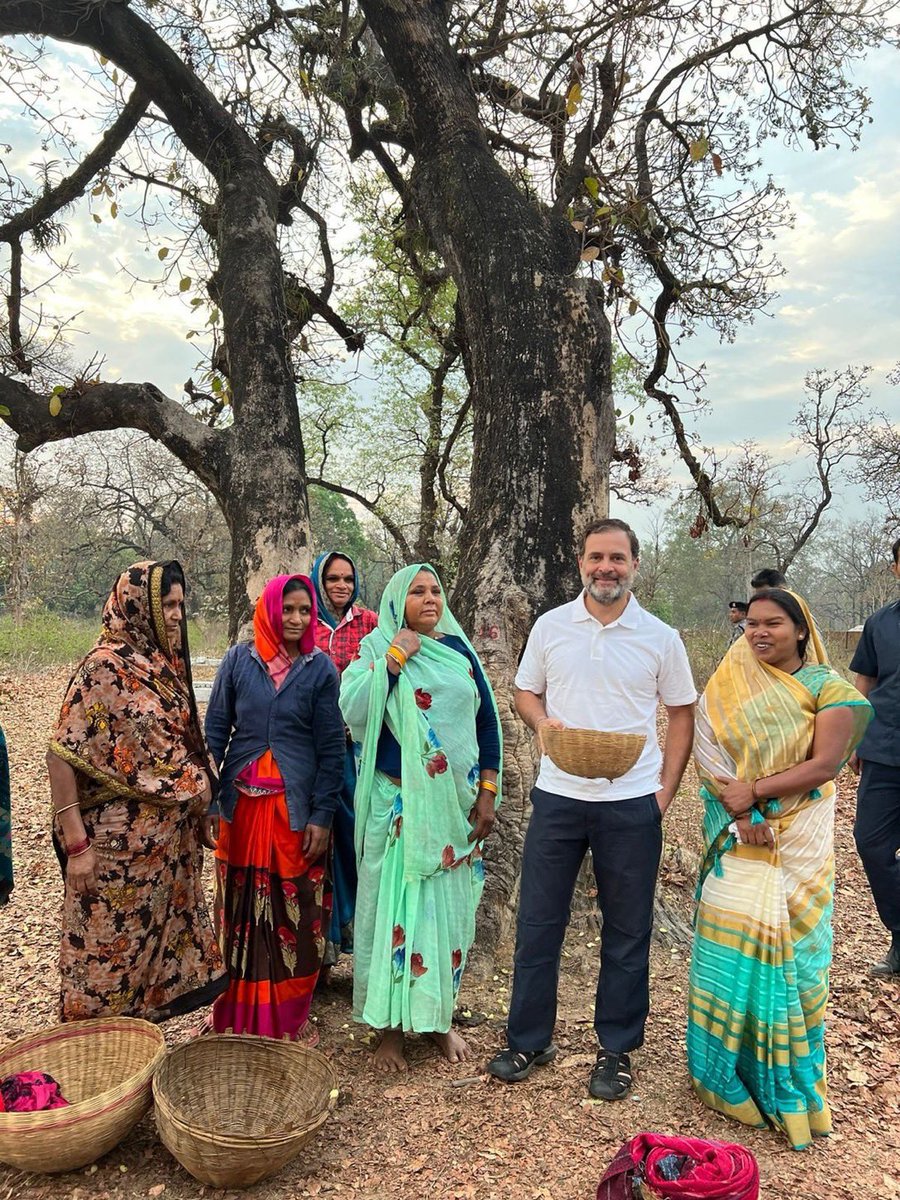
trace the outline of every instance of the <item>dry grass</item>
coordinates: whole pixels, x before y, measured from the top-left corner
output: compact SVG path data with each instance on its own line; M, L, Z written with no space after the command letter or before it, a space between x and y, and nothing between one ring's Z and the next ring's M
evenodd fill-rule
M365 1032L351 1023L349 964L340 966L334 986L315 1005L325 1052L332 1056L343 1088L343 1102L322 1133L284 1173L248 1193L263 1200L342 1196L368 1200L478 1197L487 1200L592 1200L599 1177L621 1142L641 1130L675 1131L745 1142L759 1158L767 1200L858 1200L862 1196L896 1197L900 1130L898 1015L900 985L874 982L864 971L885 944L853 849L851 833L852 783L842 781L837 834L838 895L829 1036L831 1097L836 1121L836 1134L801 1155L791 1151L778 1135L744 1128L703 1109L690 1090L683 1056L687 965L683 952L654 949L653 1006L646 1047L635 1056L636 1088L633 1098L616 1106L589 1100L585 1086L594 1051L592 1013L597 951L587 921L574 923L566 946L557 1031L560 1059L513 1088L485 1080L454 1087L475 1070L450 1066L424 1041L415 1042L409 1076L388 1081L373 1075ZM61 887L47 832L43 745L65 681L65 672L6 679L2 714L12 754L17 885L12 906L0 911L0 1041L55 1020L57 919ZM147 1117L129 1140L89 1171L58 1177L24 1176L0 1166L0 1200L110 1200L150 1196L181 1200L216 1195L190 1178L163 1150ZM667 824L667 892L686 913L690 907L699 811L689 780ZM465 981L464 1001L489 1018L469 1035L481 1062L501 1045L510 979L510 947L505 948L493 979ZM168 1039L183 1038L185 1021L166 1028Z

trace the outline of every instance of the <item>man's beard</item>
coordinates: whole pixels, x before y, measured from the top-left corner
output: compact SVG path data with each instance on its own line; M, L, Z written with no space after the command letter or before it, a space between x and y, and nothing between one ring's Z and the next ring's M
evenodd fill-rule
M591 579L585 583L587 594L596 602L602 605L612 605L621 599L630 588L633 578L632 574L614 581L597 581Z

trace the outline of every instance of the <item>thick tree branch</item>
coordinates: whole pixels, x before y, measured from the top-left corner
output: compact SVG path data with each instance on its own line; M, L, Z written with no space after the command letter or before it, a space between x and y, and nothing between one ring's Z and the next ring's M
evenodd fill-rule
M285 297L288 311L292 319L291 337L297 337L312 315L316 315L325 320L344 341L348 353L357 353L363 349L365 342L365 332L352 329L321 295L298 280L295 276L288 274L285 278Z
M104 383L75 387L59 396L62 406L57 416L51 415L49 398L7 375L0 374L0 403L10 411L5 421L18 435L17 448L27 452L47 443L59 441L82 434L122 428L133 428L143 431L165 446L217 496L221 495L222 482L220 472L223 455L229 439L228 431L210 429L191 416L181 405L165 396L151 383Z

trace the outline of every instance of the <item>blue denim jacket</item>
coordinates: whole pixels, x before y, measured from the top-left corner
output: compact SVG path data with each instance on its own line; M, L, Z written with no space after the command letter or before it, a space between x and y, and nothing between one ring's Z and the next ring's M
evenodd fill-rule
M265 665L254 646L242 643L229 649L219 666L208 705L205 723L206 740L220 773L218 794L209 811L231 821L237 800L235 779L246 766L270 748L283 778L291 830L301 831L309 824L330 828L342 787L346 744L344 726L338 705L338 673L327 655L317 649L295 660L277 692Z

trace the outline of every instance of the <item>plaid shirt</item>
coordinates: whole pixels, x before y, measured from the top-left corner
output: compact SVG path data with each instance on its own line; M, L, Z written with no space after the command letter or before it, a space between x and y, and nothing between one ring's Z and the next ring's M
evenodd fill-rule
M355 607L350 609L336 629L331 629L321 618L317 622L315 640L318 647L330 656L340 674L358 655L360 641L378 625L378 616L374 611Z

